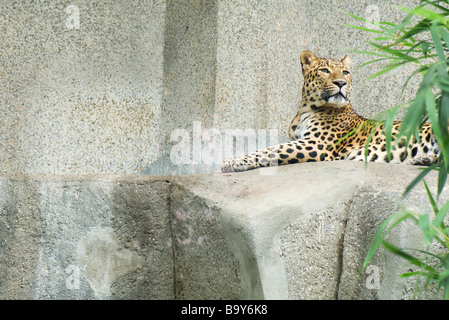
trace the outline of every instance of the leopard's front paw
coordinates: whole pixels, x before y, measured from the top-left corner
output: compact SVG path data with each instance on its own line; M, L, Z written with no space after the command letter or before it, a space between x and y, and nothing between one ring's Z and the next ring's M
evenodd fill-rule
M225 173L230 172L238 172L250 170L256 168L256 166L252 164L249 164L247 160L241 158L237 158L235 159L231 159L224 162L221 167L221 171Z
M420 157L416 157L409 161L409 164L413 165L422 166L429 166L432 164L437 162L438 160L438 158L430 156L424 156Z

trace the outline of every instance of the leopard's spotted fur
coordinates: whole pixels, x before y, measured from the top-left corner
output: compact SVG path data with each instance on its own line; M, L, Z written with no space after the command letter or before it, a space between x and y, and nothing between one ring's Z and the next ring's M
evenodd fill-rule
M350 103L351 85L350 60L347 56L341 60L317 58L314 54L308 51L302 51L300 58L304 80L301 105L299 111L292 121L288 131L291 142L269 147L256 152L226 161L222 166L222 172L243 171L260 167L308 162L349 159L350 160L365 161L365 145L371 133L371 139L369 143L367 160L374 162L380 161L394 163L403 163L423 165L428 165L437 162L440 151L429 124L424 124L420 136L420 143L414 138L408 143L402 141L395 146L391 153L391 158L387 157L385 134L383 124L359 116L353 109ZM392 140L398 133L401 123L398 121L393 123Z

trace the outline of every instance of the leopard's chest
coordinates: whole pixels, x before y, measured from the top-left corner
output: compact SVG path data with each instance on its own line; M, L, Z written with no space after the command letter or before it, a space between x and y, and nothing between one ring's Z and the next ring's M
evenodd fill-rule
M313 115L314 114L306 113L302 115L301 115L300 119L299 124L295 132L296 139L303 139L311 135L312 131L313 128L317 126L313 123L317 123L316 122Z

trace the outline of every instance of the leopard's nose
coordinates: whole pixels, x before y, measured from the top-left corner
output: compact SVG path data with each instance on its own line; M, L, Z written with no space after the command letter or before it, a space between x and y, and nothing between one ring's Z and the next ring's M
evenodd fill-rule
M333 83L339 87L340 88L341 88L348 83L344 80L334 80Z

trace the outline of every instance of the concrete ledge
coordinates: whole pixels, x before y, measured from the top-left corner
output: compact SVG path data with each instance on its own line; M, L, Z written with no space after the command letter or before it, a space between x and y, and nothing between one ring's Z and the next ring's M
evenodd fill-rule
M303 164L231 174L205 174L169 177L125 175L53 176L30 176L4 177L0 179L0 299L380 299L410 299L414 281L399 280L397 276L407 269L395 268L403 262L385 254L379 254L372 263L379 273L379 288L373 289L366 285L367 275L359 275L358 271L379 223L397 210L402 190L417 174L417 167L371 163L366 170L362 163L342 162ZM401 203L428 213L429 207L425 191L419 186ZM405 226L392 235L394 241L411 245L419 243L421 239L410 226ZM432 174L426 180L434 191L437 177ZM447 189L441 200L448 200Z

